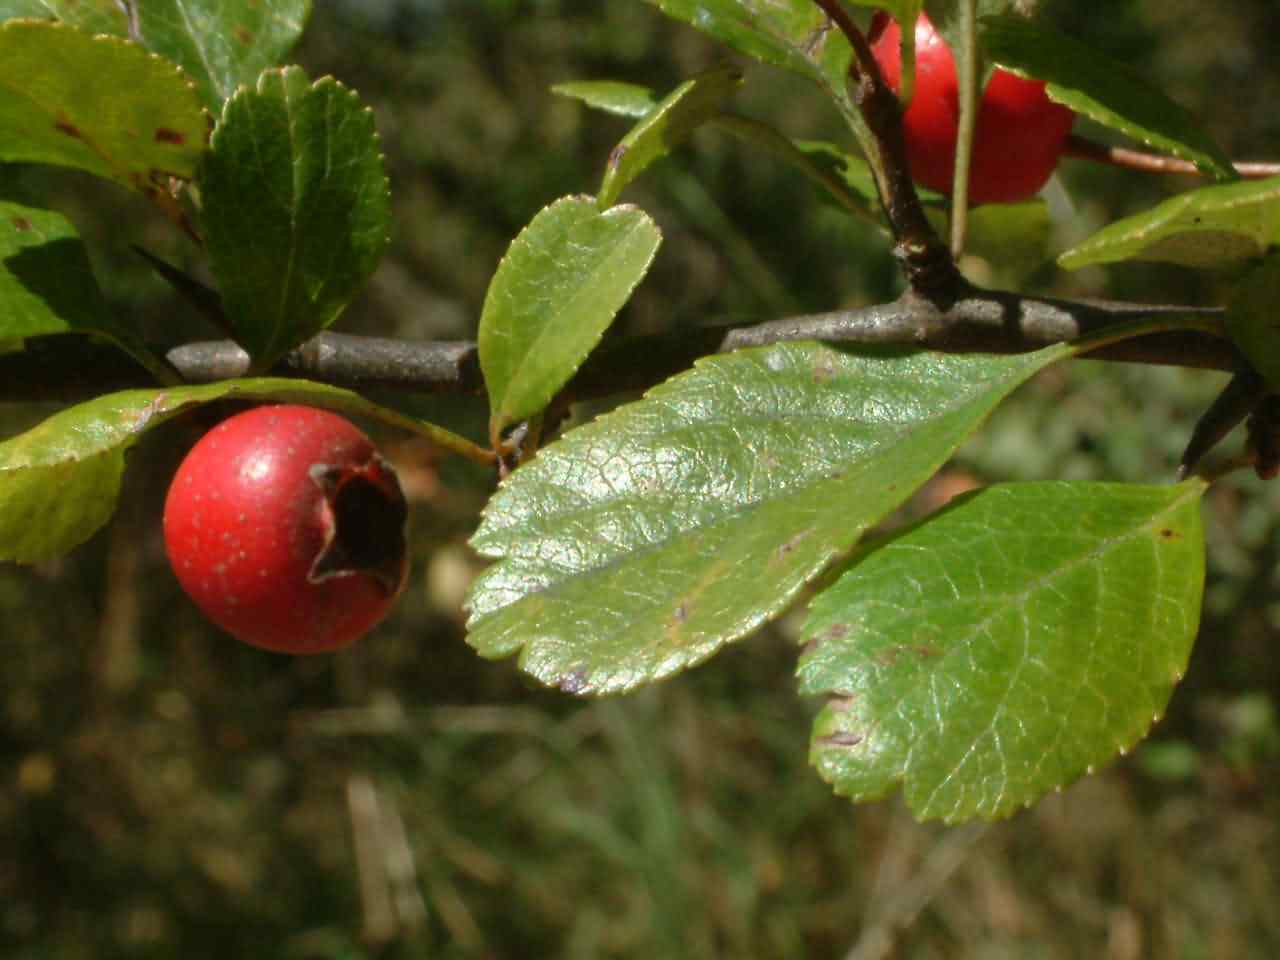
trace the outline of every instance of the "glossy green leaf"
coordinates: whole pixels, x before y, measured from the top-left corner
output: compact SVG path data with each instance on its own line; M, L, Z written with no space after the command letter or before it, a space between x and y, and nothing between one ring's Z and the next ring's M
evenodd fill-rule
M1226 315L1226 327L1232 339L1256 371L1261 374L1273 390L1280 390L1280 257L1273 252L1266 260L1247 275L1233 292Z
M1270 245L1280 242L1280 176L1267 179L1209 186L1179 194L1144 212L1114 222L1059 257L1059 264L1068 269L1127 260L1165 261L1195 267L1211 267L1261 256Z
M1115 757L1141 739L1160 715L1185 668L1198 626L1204 575L1204 544L1198 503L1206 485L1199 479L1175 486L1045 483L996 486L965 498L865 555L814 603L803 633L807 642L798 670L802 692L830 698L814 724L811 759L838 793L860 800L881 797L900 783L908 805L918 817L950 820L1002 817Z
M0 26L0 160L54 164L82 169L149 194L163 189L166 177L190 178L205 147L209 122L194 88L177 67L130 42L110 36L93 36L59 23L14 19Z
M658 105L659 100L652 90L644 86L616 81L576 81L555 85L550 89L556 94L579 100L588 106L614 115L638 119L645 117Z
M0 21L15 18L49 19L58 20L85 32L128 36L129 20L123 5L119 0L0 0Z
M217 400L233 399L309 404L381 420L412 431L448 449L470 444L444 430L371 403L349 390L299 380L262 378L225 381L215 384L158 390L132 390L106 395L59 412L28 431L0 444L0 561L36 562L56 557L77 546L107 522L115 508L127 453L142 433L191 408Z
M624 188L650 165L668 154L690 136L696 129L715 117L723 103L742 83L742 73L738 68L726 65L711 69L683 83L665 98L636 125L611 152L597 200L601 210L612 206Z
M521 667L543 682L578 694L623 691L699 663L785 609L800 589L929 477L1003 397L1031 374L1070 351L1064 346L1012 357L952 356L887 351L857 356L810 342L711 357L635 402L567 435L509 476L487 507L473 546L498 562L477 580L469 597L471 644L486 658L520 654Z
M228 103L199 174L206 244L229 322L261 371L289 350L331 324L364 284L386 248L391 223L388 185L372 114L353 93L329 77L311 84L300 67L263 73L254 89L241 89Z
M198 85L205 104L216 114L240 86L253 84L263 70L278 65L298 39L310 14L310 0L146 0L137 4L139 33L146 46L182 66Z
M512 243L492 279L482 311L478 339L479 356L491 404L491 431L496 434L505 426L541 411L587 357L648 269L662 238L656 225L641 209L624 205L601 211L592 197L564 197L542 210Z
M1111 59L1095 47L1018 16L983 18L983 44L990 58L1002 66L1047 82L1047 95L1076 112L1152 147L1195 163L1203 171L1225 181L1237 178L1230 159L1191 113L1173 101L1123 63Z
M72 331L97 332L111 329L114 325L92 272L86 251L73 225L59 213L0 199L0 338L19 338Z

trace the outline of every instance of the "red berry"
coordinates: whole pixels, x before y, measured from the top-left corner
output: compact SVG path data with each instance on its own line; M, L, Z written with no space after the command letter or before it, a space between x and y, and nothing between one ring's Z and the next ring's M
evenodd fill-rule
M1024 79L999 68L995 70L980 99L971 163L969 198L972 204L1021 201L1037 193L1055 170L1075 117L1068 108L1047 99L1043 82ZM952 191L959 118L958 80L952 53L923 13L916 23L916 76L913 97L903 119L909 165L914 179L925 186L949 195ZM873 53L890 87L900 90L900 25L881 11L873 20L870 37Z
M394 472L362 432L339 415L305 406L283 405L256 408L228 418L199 440L178 469L167 495L162 526L171 567L187 594L213 622L246 643L283 653L316 653L342 648L370 630L385 615L403 586L408 571L404 533L407 506Z

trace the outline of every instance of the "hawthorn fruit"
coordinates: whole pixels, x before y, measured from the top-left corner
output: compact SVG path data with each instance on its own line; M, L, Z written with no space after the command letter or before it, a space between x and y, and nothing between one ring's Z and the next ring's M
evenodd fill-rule
M970 204L1019 202L1033 196L1044 186L1059 162L1075 117L1071 110L1048 99L1044 82L1026 79L996 68L982 94L976 123L969 182ZM912 178L930 189L950 195L953 187L959 120L959 90L954 55L923 13L915 24L916 72L913 96L902 120ZM900 25L882 11L873 18L869 39L876 60L888 84L897 93L900 89L901 72Z
M328 411L297 405L271 405L252 409L225 420L197 441L173 477L164 507L163 532L170 565L185 591L210 620L243 642L270 650L297 654L336 651L363 635L384 617L404 585L408 570L404 530L408 509L394 470L378 453L369 438L346 419Z

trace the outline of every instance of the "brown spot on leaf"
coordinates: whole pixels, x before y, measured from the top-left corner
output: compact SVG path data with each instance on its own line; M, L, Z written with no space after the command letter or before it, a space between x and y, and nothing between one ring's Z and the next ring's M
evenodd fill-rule
M186 136L179 132L165 127L159 127L155 129L154 138L156 142L166 143L178 145L183 145L186 141Z
M854 747L861 743L866 738L862 735L849 732L839 732L832 734L816 738L815 742L820 745L824 746L841 747L849 748Z
M621 162L628 149L624 144L618 144L610 153L607 163L610 170L616 169Z
M883 648L875 653L873 658L880 666L891 667L898 663L904 655L913 654L921 660L926 660L941 655L942 651L935 647L925 644L918 644L914 645L903 645Z
M60 118L55 122L55 129L59 132L74 139L83 139L83 136L77 127L68 120Z
M813 369L813 378L815 383L822 384L827 382L832 379L835 373L835 368L830 358L824 353L815 365Z
M236 26L233 31L234 35L239 42L246 46L252 45L253 37L253 33L243 26Z
M850 633L852 628L850 624L844 623L834 623L821 633L820 640L835 640L842 639Z
M1159 531L1159 535L1162 539L1169 540L1179 539L1178 533L1174 530L1170 528L1164 528Z
M799 532L785 543L778 547L773 558L777 561L783 561L807 538L815 531L811 529Z
M18 216L12 218L11 222L14 228L20 232L29 232L32 228L32 223L25 217Z

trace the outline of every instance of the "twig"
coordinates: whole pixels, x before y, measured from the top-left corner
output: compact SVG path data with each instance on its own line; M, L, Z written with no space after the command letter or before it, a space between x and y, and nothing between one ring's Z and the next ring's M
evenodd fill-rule
M1142 172L1199 176L1203 173L1194 163L1180 158L1148 153L1123 147L1103 144L1078 135L1072 135L1067 142L1065 155ZM1280 175L1280 163L1260 162L1236 162L1233 167L1240 176L1249 179L1257 179Z
M813 0L843 33L853 49L854 57L849 68L853 98L875 143L873 151L864 143L891 230L896 240L894 252L901 262L909 284L916 294L944 308L968 290L970 286L960 273L949 250L928 221L910 176L898 97L884 79L865 36L852 20L840 0Z
M945 309L911 292L892 303L841 311L792 317L751 325L682 329L668 334L610 339L587 361L556 402L565 402L646 389L690 367L700 357L719 352L805 339L861 346L903 346L947 352L1022 353L1137 320L1182 317L1220 318L1221 309L1099 301L1068 301L973 289ZM427 342L356 336L325 332L286 356L272 373L356 389L480 396L484 388L474 341ZM110 391L156 385L152 376L123 352L81 337L32 338L23 351L0 355L0 402L76 402ZM1106 346L1089 355L1097 359L1231 371L1244 367L1230 340L1204 332L1172 330ZM189 383L205 383L247 375L249 356L230 340L187 344L168 351L167 358Z

